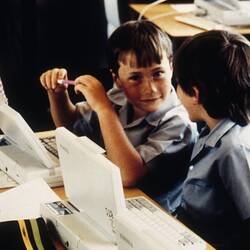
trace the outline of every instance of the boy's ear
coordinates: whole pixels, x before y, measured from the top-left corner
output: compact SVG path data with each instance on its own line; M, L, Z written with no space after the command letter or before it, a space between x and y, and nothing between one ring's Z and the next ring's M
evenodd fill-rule
M111 69L110 71L112 75L113 81L116 82L117 78L117 76Z
M121 83L119 78L118 75L112 72L111 71L113 80L115 82L117 87L120 88L121 88Z
M171 61L169 61L170 68L173 72L173 64L172 59Z
M194 86L193 89L194 94L192 98L193 98L193 103L195 104L199 104L200 102L200 96L199 89L198 88Z

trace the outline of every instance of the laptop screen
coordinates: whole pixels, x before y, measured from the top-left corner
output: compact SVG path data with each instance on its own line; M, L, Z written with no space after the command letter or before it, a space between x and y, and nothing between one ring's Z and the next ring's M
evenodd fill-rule
M56 138L60 164L62 169L65 191L70 202L78 209L82 212L86 213L102 230L106 232L110 239L114 240L115 236L115 230L113 222L113 218L116 214L125 212L126 210L125 200L119 168L109 161L105 156L101 154L98 148L95 152L93 145L83 138L77 137L66 129L62 127L56 129Z
M26 122L20 114L16 111L6 104L0 104L0 128L5 136L4 138L11 144L16 146L38 159L44 165L49 168L54 167L58 164L50 158L49 154L40 141Z
M237 0L194 0L194 4L202 8L204 7L206 9L208 8L209 10L209 6L223 10L236 10L240 8L239 1Z

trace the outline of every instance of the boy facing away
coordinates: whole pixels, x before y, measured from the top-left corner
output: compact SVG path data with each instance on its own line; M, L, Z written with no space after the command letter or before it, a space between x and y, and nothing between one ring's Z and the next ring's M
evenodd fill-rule
M249 243L250 227L250 125L249 121L250 113L250 43L243 36L223 31L209 31L197 35L185 41L176 53L174 60L174 68L177 79L177 92L180 99L188 111L191 120L205 122L207 126L202 131L193 149L188 175L183 186L183 192L181 205L177 210L177 217L218 249L250 249Z
M75 91L83 95L87 101L74 105L70 100L66 85L57 84L59 79L67 79L67 71L63 69L55 69L49 70L42 74L40 79L43 86L47 91L52 115L56 127L64 126L81 135L86 135L100 145L105 147L108 158L120 168L124 187L139 186L153 198L159 197L163 193L163 200L159 201L168 209L173 211L177 204L182 182L187 172L186 165L189 159L196 133L196 127L189 119L186 111L180 103L171 84L172 72L172 48L170 39L159 27L149 21L143 21L130 21L119 27L111 36L108 41L108 58L111 72L116 86L106 94L101 82L92 76L88 75L81 76L75 79Z

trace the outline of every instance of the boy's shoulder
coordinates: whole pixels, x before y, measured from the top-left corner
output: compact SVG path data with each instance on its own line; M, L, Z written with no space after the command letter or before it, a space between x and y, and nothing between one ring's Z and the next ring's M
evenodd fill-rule
M243 155L247 156L250 161L250 143L249 139L250 137L250 124L249 124L245 126L241 126L236 124L236 125L231 128L225 135L222 139L223 149L224 147L225 156L230 156L231 154L231 157L238 155L240 157Z
M249 173L250 161L250 145L249 141L250 131L250 125L244 126L235 125L223 138L221 147L220 154L217 155L219 164L219 171L221 176L225 176L229 177L237 173L238 176L240 176L244 173Z
M241 144L242 145L243 145L249 148L250 150L250 139L249 141L250 135L250 124L247 125L241 128L241 130L239 136L239 140Z

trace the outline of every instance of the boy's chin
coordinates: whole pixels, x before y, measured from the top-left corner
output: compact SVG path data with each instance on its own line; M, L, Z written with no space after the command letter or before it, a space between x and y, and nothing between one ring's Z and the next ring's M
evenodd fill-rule
M143 107L144 112L149 113L155 112L159 110L161 107L162 103L160 104L154 105L146 107Z

